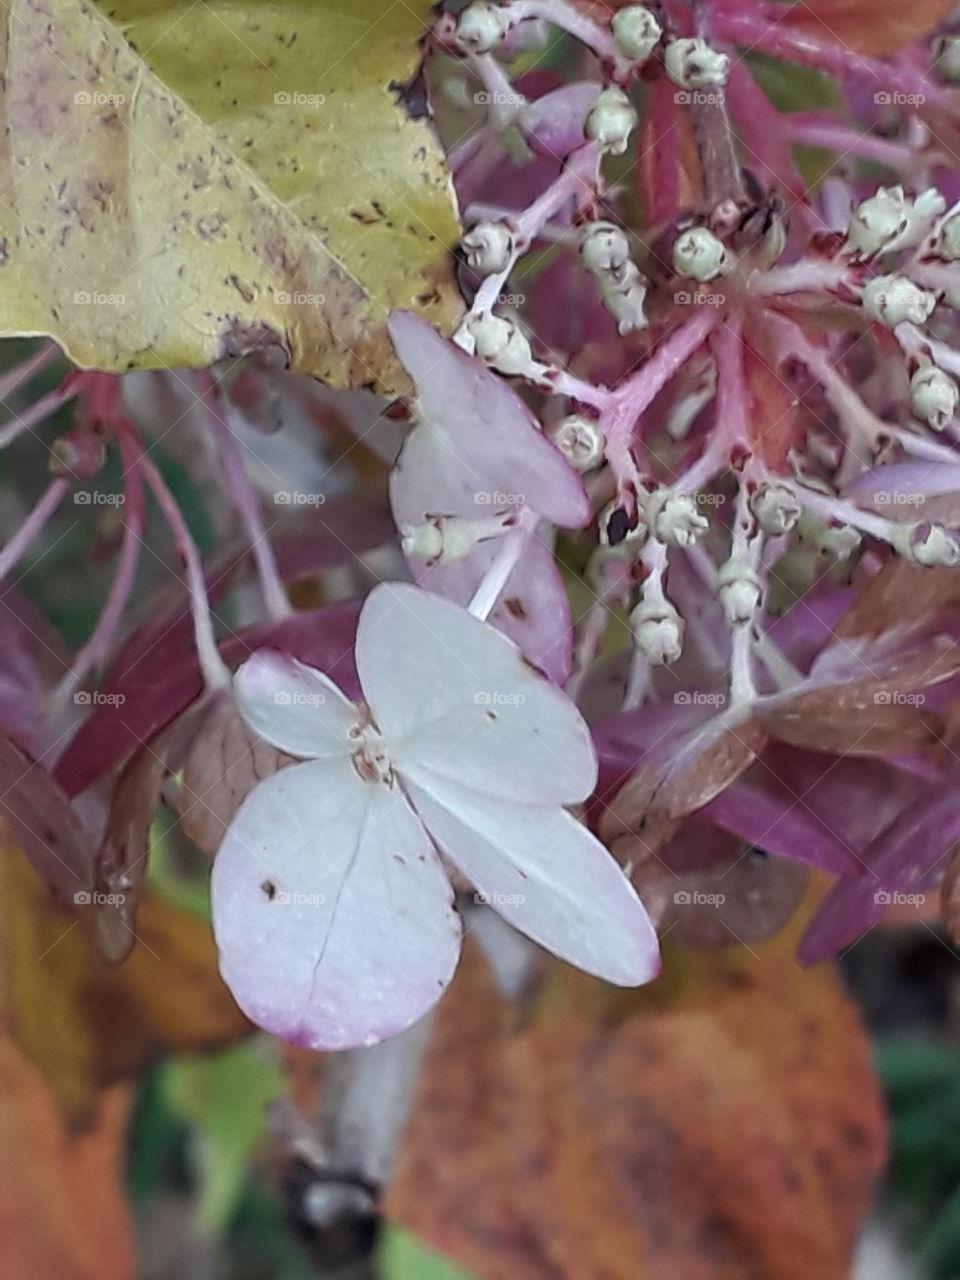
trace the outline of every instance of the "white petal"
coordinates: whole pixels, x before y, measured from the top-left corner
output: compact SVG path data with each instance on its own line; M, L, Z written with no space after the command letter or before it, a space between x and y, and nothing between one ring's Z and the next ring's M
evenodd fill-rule
M657 938L646 911L623 872L604 846L564 809L497 801L419 770L406 781L408 791L422 821L449 860L474 884L493 908L511 924L567 962L620 986L640 985L656 976L660 968Z
M256 786L239 808L215 860L212 883L214 928L224 978L241 1008L253 1021L279 1037L307 1048L333 1050L371 1043L401 1031L422 1017L439 997L454 972L460 948L460 921L452 907L452 890L434 847L403 796L381 783L362 781L348 761L312 761L285 768Z
M347 737L348 729L358 721L359 711L330 679L320 671L273 651L263 649L254 653L235 673L234 688L238 708L249 727L257 736L290 755L306 758L322 758L349 754L353 748Z
M392 583L376 586L365 603L359 621L356 656L363 692L398 770L412 763L491 795L539 803L576 803L591 794L596 782L596 758L589 730L572 701L531 668L512 641L456 604L410 585Z

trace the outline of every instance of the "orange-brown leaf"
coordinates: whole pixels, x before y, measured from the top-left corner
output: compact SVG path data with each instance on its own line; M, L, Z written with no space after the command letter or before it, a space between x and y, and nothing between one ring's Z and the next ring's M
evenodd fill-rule
M953 0L913 0L909 5L900 0L805 0L795 5L783 21L820 41L841 45L861 54L883 55L896 53L929 33L954 7Z
M867 1043L854 1010L829 967L801 972L794 959L795 928L752 951L738 949L703 957L668 951L663 978L644 992L623 994L560 967L531 1025L519 1029L475 972L463 971L443 1004L387 1212L485 1280L551 1280L571 1276L591 1280L756 1280L847 1280L853 1248L884 1153L882 1106Z
M40 1073L5 1035L0 1038L0 1276L39 1280L132 1280L135 1274L133 1235L122 1191L122 1183L129 1096L127 1088L120 1086L100 1096L88 1130L73 1132L63 1120L56 1097Z

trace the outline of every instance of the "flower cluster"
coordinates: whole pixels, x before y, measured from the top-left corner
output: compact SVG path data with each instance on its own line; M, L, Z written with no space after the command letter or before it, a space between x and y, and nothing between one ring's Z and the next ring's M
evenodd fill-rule
M457 961L462 911L491 912L555 954L618 983L642 983L658 969L653 922L696 943L691 903L721 904L715 878L748 861L750 901L700 929L711 945L763 936L797 907L806 865L838 878L802 944L808 960L830 954L878 917L888 894L938 882L954 839L960 611L960 356L956 344L960 286L960 37L949 24L930 32L879 4L866 52L832 38L815 5L770 7L744 0L607 7L570 0L475 0L436 19L426 44L424 81L464 222L456 257L465 310L452 336L399 308L387 325L407 394L389 403L368 392L336 393L278 369L269 348L239 367L128 378L75 372L0 429L0 443L22 442L74 399L77 421L51 443L51 484L0 553L0 576L7 576L116 447L125 479L111 514L118 561L98 623L50 690L46 720L10 702L20 750L59 740L88 709L48 779L60 806L149 751L159 762L143 804L167 798L196 842L215 851L214 922L225 976L245 1010L269 1030L318 1048L368 1043L407 1027L438 999ZM147 529L148 494L164 516L185 571L185 592L121 642ZM223 554L206 561L152 451L169 437L214 511ZM132 913L141 860L105 841L89 856L102 897L122 883ZM796 66L818 69L838 85L836 110L810 109ZM44 351L7 376L3 394L17 394L54 356ZM758 53L780 62L779 90L766 92ZM97 701L74 699L101 667L109 671ZM230 635L210 609L231 588Z

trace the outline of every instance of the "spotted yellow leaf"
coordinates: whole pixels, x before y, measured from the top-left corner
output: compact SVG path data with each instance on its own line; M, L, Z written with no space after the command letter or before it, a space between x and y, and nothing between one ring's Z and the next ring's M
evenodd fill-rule
M78 365L113 370L162 366L201 366L265 340L285 345L294 367L339 385L377 384L383 390L404 384L382 324L392 307L412 308L448 329L460 308L447 253L457 234L452 186L428 122L411 109L413 95L403 89L416 72L430 7L424 0L280 0L267 6L257 0L1 0L4 11L0 51L4 147L0 159L0 334L51 334Z

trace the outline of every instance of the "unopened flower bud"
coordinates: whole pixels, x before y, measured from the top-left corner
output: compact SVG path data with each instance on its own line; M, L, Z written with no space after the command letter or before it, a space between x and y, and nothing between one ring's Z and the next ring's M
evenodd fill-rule
M665 68L670 79L681 88L690 90L725 85L728 77L730 61L728 56L713 49L700 37L675 39L668 44L665 53Z
M960 84L960 37L953 35L945 35L934 41L933 50L935 61L935 69L943 80L950 84Z
M947 261L955 261L960 260L960 212L956 212L945 219L940 228L936 239L935 252L938 257Z
M923 289L904 276L892 274L873 278L865 285L862 298L864 309L872 319L891 328L905 321L920 325L924 324L929 318L936 306L936 295Z
M661 598L640 601L630 613L629 622L636 646L651 664L663 665L675 662L682 654L684 630L683 620L670 602Z
M620 88L612 87L604 90L597 97L586 118L585 125L586 136L596 141L603 151L615 155L624 154L628 147L629 137L637 122L637 115L625 93Z
M945 210L946 203L942 195L934 188L929 188L914 199L906 196L901 186L890 188L879 188L875 194L859 204L851 215L847 235L847 243L860 257L868 257L876 253L902 249L919 243L927 233L933 220Z
M682 548L691 547L709 527L708 520L698 509L696 501L691 495L674 492L665 488L653 492L647 499L646 510L647 519L652 535L665 544Z
M786 485L771 483L760 486L753 495L751 501L751 508L761 530L768 535L777 536L789 532L796 524L801 514L801 507L792 490Z
M960 545L950 531L939 525L923 524L918 524L897 526L893 540L895 549L914 562L924 567L941 566L953 566L960 562Z
M52 444L48 461L49 471L54 475L68 475L75 480L88 480L98 473L103 466L106 454L106 447L102 437L82 428L72 428L59 436Z
M515 246L514 236L504 222L493 221L480 221L462 236L461 245L470 267L484 275L494 274L505 271L509 267Z
M611 222L597 221L588 224L582 229L580 247L581 259L586 270L595 275L620 272L629 258L629 244L626 236L621 229Z
M726 267L728 259L726 247L707 227L693 227L679 235L673 244L673 263L675 271L680 275L691 277L701 282L709 282L722 274Z
M817 531L816 542L821 551L840 560L844 559L853 553L861 544L862 536L858 530L848 524L826 524Z
M508 11L485 0L475 0L459 14L452 41L464 52L478 54L488 53L498 45L512 25Z
M617 321L619 334L623 335L646 327L648 322L644 308L647 290L646 282L633 262L628 260L617 275L612 274L599 277L600 296L603 303Z
M551 434L552 440L576 470L586 472L595 468L603 462L606 443L604 433L596 422L579 415L572 415L563 419Z
M746 560L731 558L719 569L717 581L718 596L727 622L732 626L741 626L750 622L759 606L762 594L760 581L756 572Z
M894 239L906 225L904 192L901 187L890 188L881 188L871 197L861 202L853 211L850 218L846 239L849 246L864 257L877 252Z
M917 369L911 378L911 398L914 412L935 430L942 431L952 421L960 400L960 391L955 380L935 365L931 364Z
M476 353L486 363L503 374L515 375L527 372L533 363L530 343L516 322L490 313L468 317L466 325L476 344Z
M659 41L662 33L661 26L650 9L643 5L631 5L616 11L611 26L615 44L619 52L626 58L635 62L645 61L649 57Z
M404 526L401 530L401 544L404 555L422 558L430 565L453 563L466 557L479 542L497 536L506 526L495 519L486 521L465 519L453 516L429 516L423 524L415 526Z

